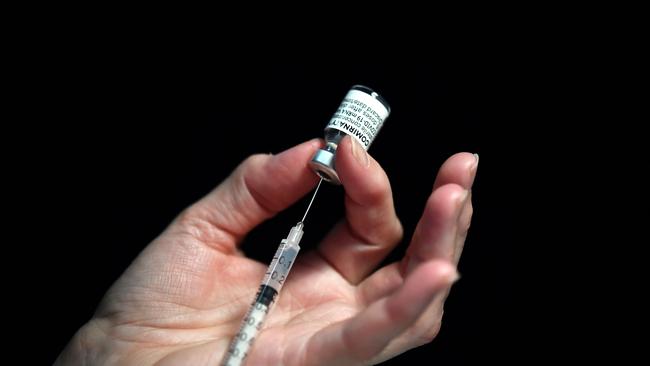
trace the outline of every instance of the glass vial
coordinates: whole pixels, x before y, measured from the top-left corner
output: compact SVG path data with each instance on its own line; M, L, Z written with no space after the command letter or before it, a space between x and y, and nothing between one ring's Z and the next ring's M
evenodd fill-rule
M390 107L384 98L370 88L360 85L355 85L350 89L331 119L325 129L325 138L326 146L315 153L309 165L318 175L328 182L339 185L341 183L335 168L336 152L339 142L345 135L349 135L360 143L362 147L367 150L381 128L385 120L390 113Z

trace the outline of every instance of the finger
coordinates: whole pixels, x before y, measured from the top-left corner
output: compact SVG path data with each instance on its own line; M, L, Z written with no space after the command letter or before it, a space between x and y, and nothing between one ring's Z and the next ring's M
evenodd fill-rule
M453 256L454 247L457 231L457 222L462 208L468 196L468 191L456 184L447 184L436 189L432 194L427 202L424 213L417 226L403 262L405 275L410 272L419 264L435 258L450 260Z
M412 240L403 262L404 270L410 270L418 263L431 258L440 258L452 260L459 258L464 240L455 240L462 233L457 230L459 218L461 222L460 227L466 231L469 226L472 210L470 193L475 178L479 160L478 154L459 153L452 156L443 163L437 175L432 194L429 199L423 215L417 226ZM464 195L460 206L451 204L449 195L455 190L455 194ZM453 185L460 187L461 191L456 190ZM439 192L439 188L445 188Z
M228 178L210 193L187 210L178 220L197 228L196 232L206 242L217 242L233 251L237 242L255 226L296 202L313 188L319 179L307 166L309 160L321 145L320 140L314 139L291 148L277 155L256 154L250 157L240 164Z
M400 266L394 263L378 270L360 284L358 290L361 298L368 303L391 293L402 283L407 266L411 262L411 270L419 261L410 262L411 257L407 255ZM478 161L478 154L458 153L447 159L438 172L434 186L434 190L446 184L455 184L469 190L474 180ZM453 257L446 257L447 260L457 263L469 225L473 209L471 203L471 190L469 196L461 210L458 237L454 243L454 248L447 251L454 253ZM431 226L429 221L421 221L417 229L420 234L423 230L420 226ZM434 245L435 237L429 237L430 245ZM440 243L452 243L448 240ZM433 231L435 228L429 227ZM417 242L425 241L422 239ZM445 251L441 248L440 252Z
M427 203L424 214L417 226L412 241L402 262L401 273L406 275L423 263L433 260L447 260L456 265L460 257L471 218L473 208L471 202L471 186L475 177L479 157L464 153L453 155L441 168L435 183L435 189ZM422 315L411 329L414 334L425 334L424 341L430 341L435 337L439 329L444 302L448 294L448 289L436 295ZM399 348L401 340L396 340L389 346ZM368 283L368 288L380 285Z
M472 213L471 192L461 190L460 186L449 184L436 189L429 203L442 201L437 209L427 209L419 225L425 229L414 235L410 249L402 264L403 273L407 274L430 262L445 260L457 265L460 256ZM422 344L431 342L437 335L440 329L444 304L451 288L446 288L435 295L412 327L404 335L390 342L388 349L403 348L403 343L414 337L420 338ZM461 192L459 197L463 197L463 192L467 195L463 203L454 202L453 196L458 196L454 191ZM427 214L434 216L437 211L439 217L433 220L429 218ZM413 255L418 247L427 249L421 250L419 255ZM426 222L433 225L425 225Z
M364 149L350 137L344 137L337 150L336 165L338 174L345 189L346 219L335 226L318 247L321 255L347 279L352 283L357 283L377 266L401 239L403 230L395 212L389 180L380 165L366 153Z
M394 263L378 270L359 284L358 289L361 299L367 303L370 303L393 292L400 285L402 280L419 265L433 259L445 260L453 263L455 245L457 238L457 221L464 206L462 202L467 192L461 186L454 184L448 184L434 191L427 203L424 213L417 227L406 255L400 263Z
M404 275L399 262L395 262L378 269L366 278L356 287L357 295L359 302L363 304L368 305L382 298L390 295L400 288L404 282Z
M398 336L412 325L437 293L443 290L453 283L457 276L455 269L450 263L442 261L433 261L419 267L407 280L401 288L392 295L375 302L351 319L335 324L318 332L309 341L306 347L307 354L320 355L325 357L318 361L323 364L332 364L343 365L373 362L379 362L386 358L393 356L419 344L419 339L413 339L411 344L405 344L404 349L394 350L389 354L381 354L390 341Z
M458 264L461 255L463 250L465 241L471 224L471 220L474 212L472 200L472 191L470 190L468 194L466 201L461 210L458 221L458 229L454 251L453 263Z
M406 273L411 271L417 264L431 259L423 258L412 258L408 253L402 263L392 263L376 271L361 282L357 288L361 300L366 303L370 303L382 297L389 295L403 283L403 277ZM457 224L456 235L452 243L450 239L440 241L430 248L433 254L424 253L424 255L432 255L432 258L448 260L457 265L461 253L464 241L467 235L473 210L471 202L471 192L469 192L465 203L461 209ZM451 207L449 216L449 220L453 220L454 213ZM454 225L450 222L440 224L440 227ZM433 234L428 240L436 240ZM436 250L436 244L443 248ZM448 246L445 254L445 243ZM444 237L444 235L435 235L437 236ZM419 243L415 245L424 245Z
M457 184L469 190L474 182L479 159L478 154L473 154L464 152L453 155L445 161L439 170L433 188L434 190L443 185L452 183Z

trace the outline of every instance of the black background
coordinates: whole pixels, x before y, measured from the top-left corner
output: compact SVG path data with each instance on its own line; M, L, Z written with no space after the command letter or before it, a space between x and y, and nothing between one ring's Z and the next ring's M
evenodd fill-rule
M229 54L207 58L197 53L160 49L152 50L139 45L112 48L111 53L97 48L45 73L44 92L54 97L43 106L53 123L39 131L32 143L39 149L38 172L29 186L31 204L27 213L41 222L31 227L40 250L37 315L40 337L47 340L42 356L51 363L77 329L90 318L103 294L142 249L183 209L210 191L250 154L280 151L311 138L318 136L350 86L363 83L386 97L393 111L369 152L382 164L391 181L396 208L405 228L405 240L386 261L399 260L421 214L439 166L448 156L460 151L479 152L481 160L473 192L475 215L459 269L462 276L448 299L441 333L432 343L399 356L389 363L412 363L423 358L438 365L461 364L475 359L502 362L513 358L511 345L519 339L514 326L517 319L514 302L519 286L514 282L515 205L519 199L513 189L526 161L521 154L522 144L531 136L528 128L514 121L525 120L518 84L531 77L531 70L516 68L507 63L469 57L462 60L408 57L398 62L358 58L332 60L333 54L316 61L298 57L278 60L272 55L256 55L241 60ZM278 241L299 218L307 204L306 198L249 234L243 246L248 254L267 263ZM302 250L313 247L343 213L342 188L324 185L311 211Z

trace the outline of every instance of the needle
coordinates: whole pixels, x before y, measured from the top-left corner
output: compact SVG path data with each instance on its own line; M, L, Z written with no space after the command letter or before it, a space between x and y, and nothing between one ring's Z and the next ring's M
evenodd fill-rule
M323 180L323 178L321 178L316 188L305 213L300 223L304 223L306 217L310 209Z

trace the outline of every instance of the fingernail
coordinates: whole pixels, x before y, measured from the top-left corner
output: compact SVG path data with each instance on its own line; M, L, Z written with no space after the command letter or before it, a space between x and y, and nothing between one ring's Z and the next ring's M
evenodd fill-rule
M473 183L475 179L478 165L479 163L479 155L476 153L474 153L475 162L471 165L470 170L471 181L470 188Z
M369 165L369 158L367 153L363 147L353 138L350 137L351 141L351 150L352 154L358 162L360 164L364 167L367 168Z

